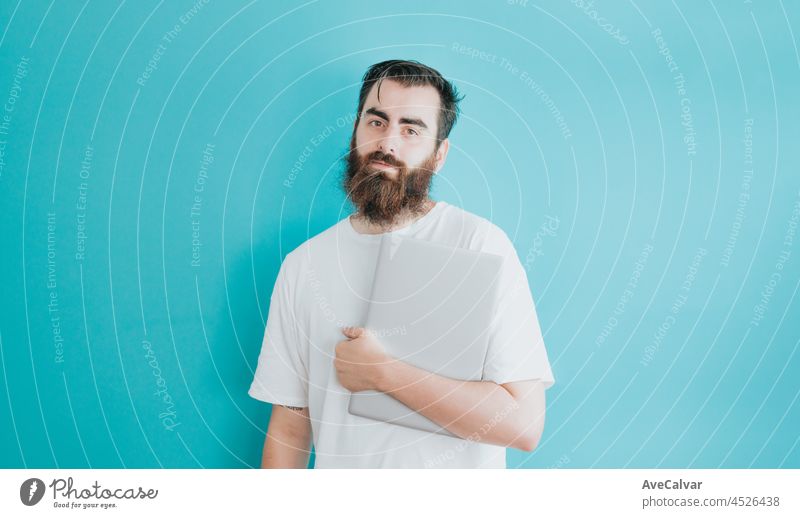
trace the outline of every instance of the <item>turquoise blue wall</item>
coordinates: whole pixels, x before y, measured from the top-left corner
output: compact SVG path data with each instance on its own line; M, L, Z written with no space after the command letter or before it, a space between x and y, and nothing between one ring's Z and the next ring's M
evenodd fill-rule
M270 408L246 396L261 344L271 289L282 258L300 243L344 217L347 208L338 186L361 75L370 64L389 58L414 58L439 69L466 94L447 164L435 183L434 196L491 219L511 236L528 273L557 382L548 392L547 432L535 453L509 451L509 465L523 467L800 467L799 309L800 253L799 57L800 11L793 2L536 2L532 0L483 2L151 2L3 2L0 6L0 185L2 252L0 467L250 467L258 465Z

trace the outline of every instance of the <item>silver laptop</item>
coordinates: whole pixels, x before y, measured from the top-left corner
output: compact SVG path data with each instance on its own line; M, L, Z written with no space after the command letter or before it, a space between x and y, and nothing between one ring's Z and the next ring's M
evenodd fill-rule
M408 363L436 374L460 380L475 381L481 379L487 352L489 330L496 306L498 277L503 260L501 256L389 234L383 236L376 264L371 298L364 325L375 332L389 354ZM349 412L355 415L450 436L455 435L388 395L375 391L363 391L351 394Z

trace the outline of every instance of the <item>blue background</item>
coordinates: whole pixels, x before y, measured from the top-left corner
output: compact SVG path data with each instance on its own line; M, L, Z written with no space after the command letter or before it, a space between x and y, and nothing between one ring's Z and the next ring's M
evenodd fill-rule
M0 171L2 306L0 313L0 467L257 467L271 408L247 396L258 356L272 287L282 258L300 243L349 214L339 184L361 77L369 65L388 58L416 59L440 70L466 95L446 165L435 181L434 196L492 220L510 235L527 271L557 383L549 391L546 433L534 453L509 450L509 467L639 467L746 468L800 467L799 356L800 238L795 234L800 212L799 146L800 11L795 3L769 2L566 2L234 2L3 2L0 6L0 104L2 167ZM156 393L159 388L173 399L173 427L161 417L168 410ZM194 265L192 238L201 242ZM143 77L155 55L157 68Z

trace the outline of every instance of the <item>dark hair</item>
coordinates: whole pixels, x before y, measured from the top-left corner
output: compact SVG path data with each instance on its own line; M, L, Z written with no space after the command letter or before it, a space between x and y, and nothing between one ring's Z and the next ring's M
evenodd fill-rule
M360 119L364 104L372 86L377 82L378 98L380 91L380 83L385 79L390 79L398 82L405 87L431 85L438 91L440 98L440 107L436 148L448 137L457 119L460 112L458 104L463 98L452 83L448 81L436 70L413 60L387 60L371 66L363 76L356 119Z

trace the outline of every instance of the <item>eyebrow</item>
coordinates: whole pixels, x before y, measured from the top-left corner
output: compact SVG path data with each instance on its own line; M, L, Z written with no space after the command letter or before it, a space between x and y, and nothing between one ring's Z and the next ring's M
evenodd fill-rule
M425 122L418 118L401 117L399 120L400 124L407 124L414 125L420 127L424 129L429 129ZM371 114L381 118L388 122L389 122L389 118L386 113L377 109L373 107L371 107L366 110L366 114Z

